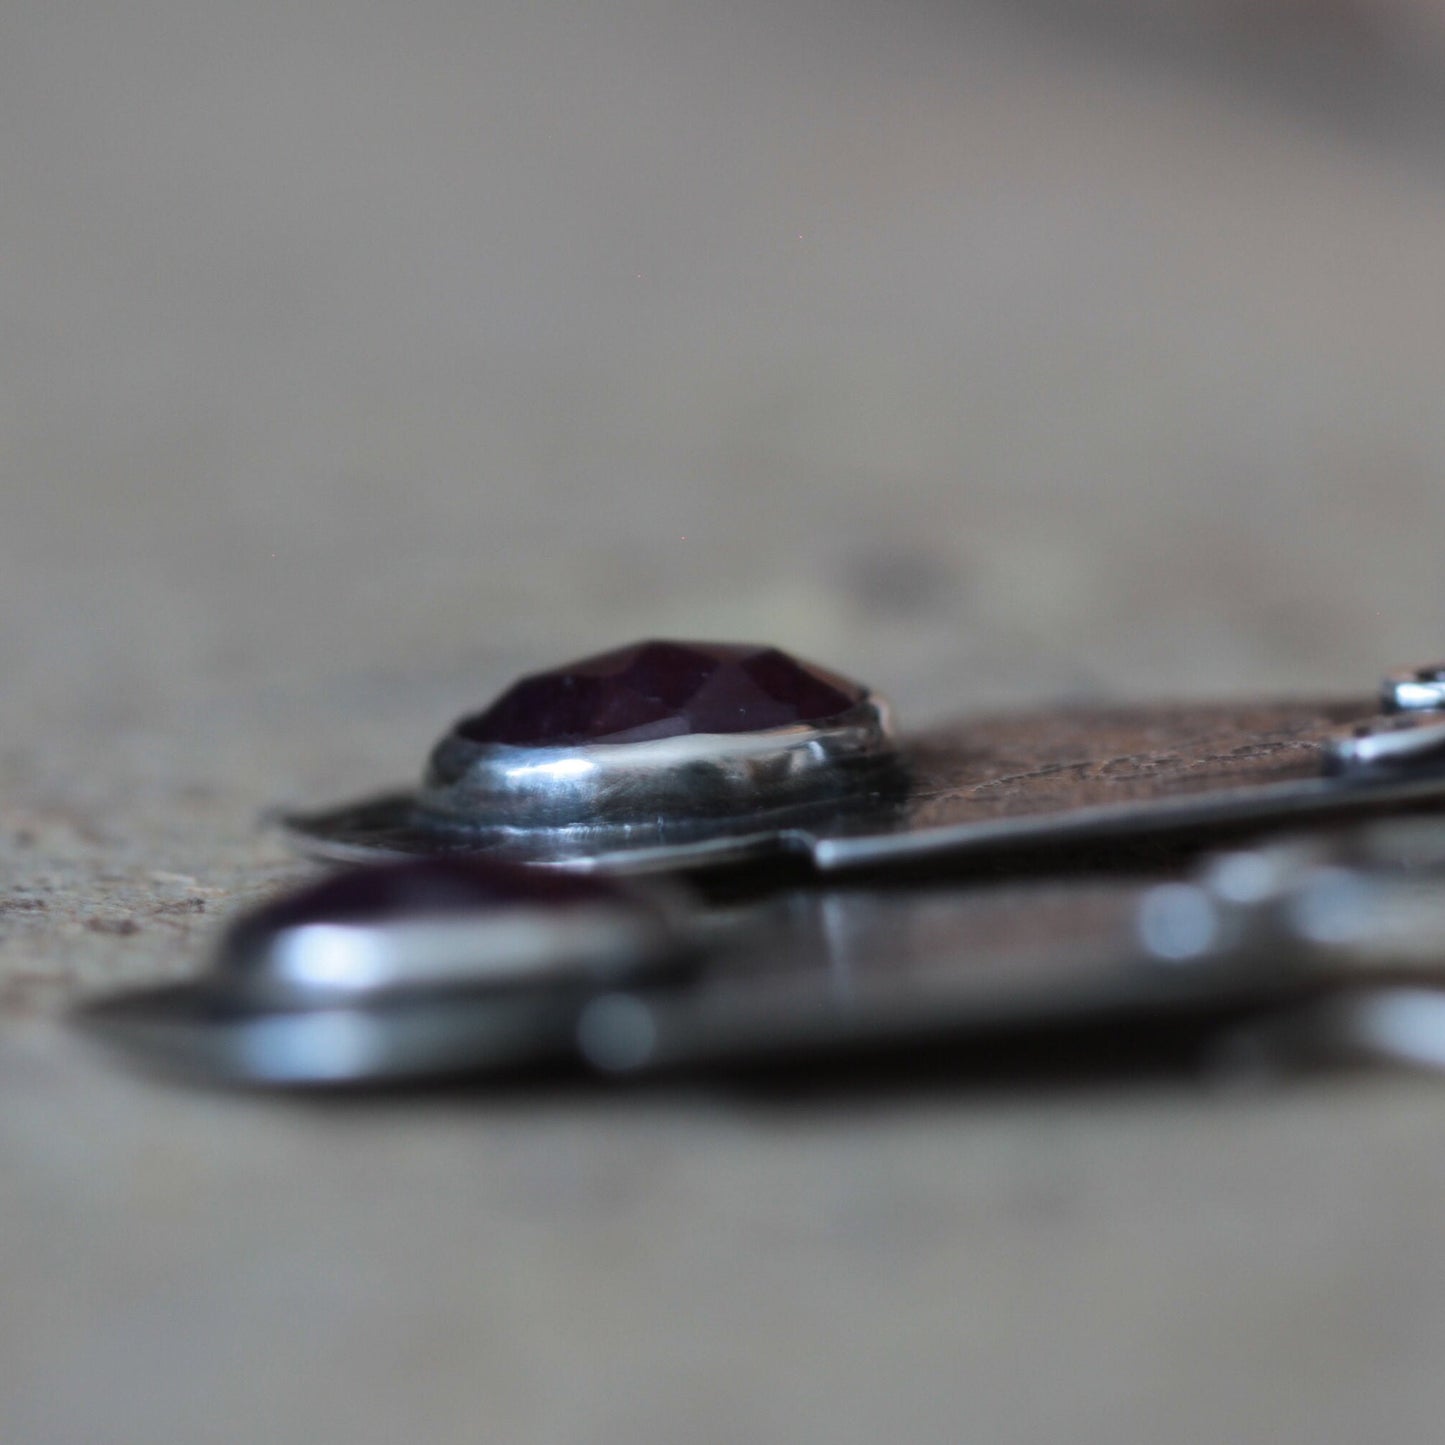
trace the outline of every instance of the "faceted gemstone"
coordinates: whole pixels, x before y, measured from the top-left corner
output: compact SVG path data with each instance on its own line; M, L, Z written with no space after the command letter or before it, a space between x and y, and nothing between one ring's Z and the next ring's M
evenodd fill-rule
M239 952L263 943L283 930L315 924L384 924L422 917L463 914L519 906L552 908L617 901L628 896L617 886L598 878L465 858L429 858L362 867L335 874L242 916L230 929L227 943Z
M750 645L648 641L522 678L485 711L463 720L454 731L470 741L525 746L572 746L591 743L630 743L698 733L729 734L826 721L854 707L866 694L864 688L773 648Z

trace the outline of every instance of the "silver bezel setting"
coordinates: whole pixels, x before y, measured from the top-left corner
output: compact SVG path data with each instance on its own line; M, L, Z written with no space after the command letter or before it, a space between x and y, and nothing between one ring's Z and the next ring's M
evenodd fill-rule
M857 716L844 714L820 728L790 728L729 737L686 738L608 748L628 767L600 778L637 806L628 823L588 814L584 821L545 823L551 789L569 780L535 774L510 795L486 775L499 761L571 764L573 786L596 787L601 749L511 750L482 759L476 743L457 780L435 779L424 806L417 789L391 791L320 811L278 815L298 850L329 861L373 861L379 857L478 855L571 871L637 875L793 865L822 874L908 868L946 858L957 861L1208 831L1271 828L1290 820L1341 818L1445 801L1445 711L1381 716L1372 702L1308 706L1299 725L1290 706L1268 704L1288 722L1269 749L1285 762L1277 776L1233 777L1226 771L1207 789L1177 791L1167 773L1146 795L1058 804L1015 812L967 807L979 790L974 743L964 727L944 737L942 752L926 735L894 741L882 698L867 698L879 715L870 739L826 736ZM697 745L707 754L718 744L740 747L741 757L703 763L723 775L722 808L709 813L700 806L696 773L671 777L671 763ZM759 766L780 748L795 748L793 784L774 791ZM500 810L483 812L464 772L473 761ZM1096 762L1105 772L1114 744L1104 736ZM1077 767L1072 746L1059 762ZM728 785L729 765L743 774ZM1038 719L1022 714L1026 730Z
M891 711L884 699L870 693L844 712L823 721L737 734L691 734L644 742L537 747L475 742L453 731L435 747L416 803L419 814L443 827L549 831L583 829L590 835L657 837L719 820L763 816L825 802L835 804L872 787L879 766L894 757Z

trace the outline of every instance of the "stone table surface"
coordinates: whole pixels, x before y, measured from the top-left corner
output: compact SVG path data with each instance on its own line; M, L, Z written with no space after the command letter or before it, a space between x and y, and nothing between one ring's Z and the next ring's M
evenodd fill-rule
M7 1445L227 1441L1003 1441L1156 1442L1436 1440L1445 1399L1445 1095L1422 1081L1377 1078L1225 1090L1183 1086L766 1102L702 1088L595 1097L549 1092L317 1106L198 1093L135 1080L89 1054L59 1022L68 1000L111 984L184 974L231 910L299 874L259 816L412 775L435 732L521 669L648 633L770 639L876 683L912 721L1018 702L1369 689L1384 666L1442 652L1438 539L1445 521L1445 169L1428 69L1412 68L1408 106L1333 82L1347 58L1327 46L1294 66L1231 65L1216 33L1202 62L1180 37L1140 46L1041 6L570 0L550 6L81 4L0 7L0 1439ZM1383 36L1436 36L1431 5L1379 6Z

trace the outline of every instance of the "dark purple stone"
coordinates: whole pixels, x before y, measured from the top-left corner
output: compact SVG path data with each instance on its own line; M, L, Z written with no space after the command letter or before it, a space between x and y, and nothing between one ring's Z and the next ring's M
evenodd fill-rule
M283 930L314 924L367 924L397 922L419 917L489 911L516 905L552 908L619 900L626 896L617 886L594 877L465 858L429 858L357 868L332 875L244 915L230 929L227 942L239 952L261 944Z
M522 678L485 711L460 721L454 732L470 741L525 746L574 746L582 744L639 742L696 733L739 733L826 721L850 709L867 695L864 688L773 648L750 645L648 641Z

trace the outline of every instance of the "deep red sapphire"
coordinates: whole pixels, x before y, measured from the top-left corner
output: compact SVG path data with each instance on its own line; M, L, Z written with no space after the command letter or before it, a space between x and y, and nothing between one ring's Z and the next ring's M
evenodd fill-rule
M758 731L830 719L852 708L866 696L866 689L769 646L648 641L522 678L485 711L460 721L454 732L471 741L535 747L639 742L695 733L725 734Z
M464 858L432 858L362 867L335 874L243 915L228 931L228 945L241 953L287 929L320 924L378 924L520 906L553 908L615 901L625 896L621 889L600 878Z

